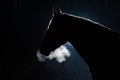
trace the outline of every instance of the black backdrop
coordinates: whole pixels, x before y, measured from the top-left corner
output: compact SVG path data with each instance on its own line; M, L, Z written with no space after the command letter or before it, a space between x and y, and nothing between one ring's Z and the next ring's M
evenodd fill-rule
M35 56L37 48L38 50L40 43L40 42L45 32L50 19L52 17L51 14L51 9L54 5L56 6L58 6L64 11L62 12L66 12L80 16L90 19L94 21L100 22L100 23L118 31L120 31L120 29L119 24L120 26L119 17L120 17L119 0L55 0L55 2L50 2L50 0L11 0L2 2L0 2L0 6L1 12L0 10L1 16L0 14L1 24L1 40L0 44L2 51L1 49L0 64L0 69L3 75L3 78L8 78L5 76L13 77L15 74L16 78L17 78L19 74L24 73L24 75L28 72L31 76L32 74L33 73L29 73L29 69L30 69L35 67L30 67L33 66L35 64L36 60Z

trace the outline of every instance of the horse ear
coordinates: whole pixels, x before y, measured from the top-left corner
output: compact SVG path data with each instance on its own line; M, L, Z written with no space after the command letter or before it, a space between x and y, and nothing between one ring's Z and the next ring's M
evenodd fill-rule
M62 14L62 12L60 8L56 8L58 9L53 8L53 16L56 16Z

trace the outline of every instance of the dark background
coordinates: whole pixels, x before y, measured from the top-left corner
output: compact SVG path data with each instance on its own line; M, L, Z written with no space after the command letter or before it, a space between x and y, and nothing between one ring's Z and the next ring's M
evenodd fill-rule
M67 12L72 14L75 15L90 19L97 22L109 27L116 30L120 32L120 26L119 28L120 23L119 20L120 14L119 16L120 12L120 7L119 9L120 5L118 4L120 4L119 0L49 0L51 1L47 0L9 0L9 2L6 2L2 3L1 1L1 8L3 9L2 13L4 13L4 9L6 11L5 7L10 7L15 9L12 11L10 9L11 15L12 13L12 12L16 10L20 11L18 8L28 8L24 11L22 11L20 12L22 13L18 13L21 16L33 14L31 16L35 17L39 17L35 20L39 21L43 21L42 20L47 23L49 22L49 20L44 20L44 19L45 17L40 20L40 15L47 13L52 14L50 13L52 8L52 7L57 6L61 8L63 12ZM19 31L23 30L25 30L19 27L17 30ZM23 17L27 19L31 17L25 16L27 17ZM28 26L26 26L26 30L28 30ZM50 19L48 16L45 18ZM41 24L37 24L38 27ZM15 15L16 13L12 14ZM29 12L30 9L31 12ZM17 17L16 17L17 19L19 18ZM35 21L32 19L33 21L31 22ZM28 20L25 21L28 22ZM44 4L44 8L43 6ZM48 7L49 5L49 9ZM26 11L27 9L28 11ZM10 14L9 12L8 14Z
M60 7L63 12L66 12L75 15L87 18L102 24L108 27L120 32L120 26L119 28L120 22L119 23L120 14L120 5L119 0L11 0L7 1L3 0L5 1L0 1L0 21L1 19L0 30L1 34L0 39L1 39L0 46L2 50L0 52L1 54L0 59L0 71L5 77L3 78L8 78L5 76L9 76L9 78L13 78L13 76L15 80L19 80L17 78L21 77L21 79L20 80L23 78L20 76L28 76L28 78L31 74L33 76L34 71L30 71L36 69L35 66L37 62L36 61L36 52L40 45L41 40L44 35L47 28L48 23L52 16L52 7Z
M60 0L59 6L60 5L62 10L65 12L66 12L79 16L89 19L102 24L118 31L120 31L120 26L119 28L120 22L119 23L120 14L119 16L120 12L120 7L119 9L120 5L118 4L120 4L119 0Z

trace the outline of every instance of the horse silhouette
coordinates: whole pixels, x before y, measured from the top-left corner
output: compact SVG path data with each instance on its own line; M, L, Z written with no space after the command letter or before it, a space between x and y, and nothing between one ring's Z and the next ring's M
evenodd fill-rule
M73 45L78 52L83 58L86 61L90 68L90 70L92 73L93 79L95 79L97 75L97 70L101 73L99 78L103 79L102 78L106 75L104 74L109 74L108 71L109 71L108 67L110 67L112 68L112 65L115 65L117 64L113 63L113 62L118 61L110 58L117 58L118 53L120 53L119 49L120 39L120 34L117 32L96 22L94 22L90 20L80 17L75 16L70 14L64 13L63 13L58 9L54 11L53 17L50 22L48 30L40 46L40 52L45 55L47 55L52 51L54 50L61 45L68 41ZM111 62L112 64L111 66ZM100 70L101 69L103 70Z

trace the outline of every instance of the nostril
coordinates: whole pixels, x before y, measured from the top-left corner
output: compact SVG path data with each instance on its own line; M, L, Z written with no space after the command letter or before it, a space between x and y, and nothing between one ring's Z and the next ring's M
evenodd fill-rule
M46 56L42 55L39 50L38 50L36 54L36 56L39 62L45 62L46 60Z

